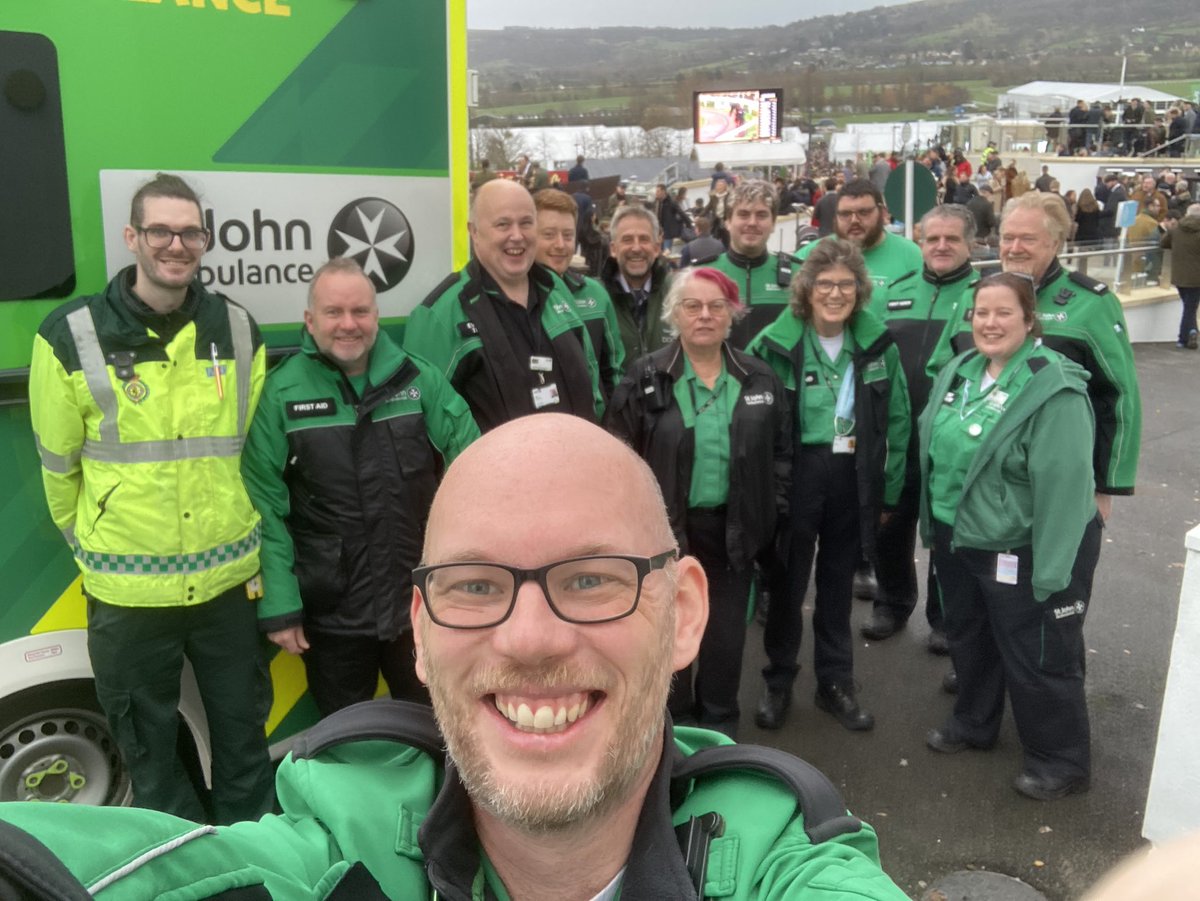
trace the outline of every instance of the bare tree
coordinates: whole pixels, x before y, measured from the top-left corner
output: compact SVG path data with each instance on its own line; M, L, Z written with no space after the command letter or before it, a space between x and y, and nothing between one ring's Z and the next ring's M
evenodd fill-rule
M623 126L614 131L613 138L611 143L613 156L620 159L624 159L632 157L635 152L635 144L629 130Z
M639 143L639 151L642 156L654 158L669 156L672 150L674 134L671 129L659 126L648 131L643 131Z
M587 134L582 135L580 139L581 145L581 153L590 159L602 159L610 156L610 141L604 126L593 125Z
M476 147L479 158L487 158L491 162L493 169L505 168L511 165L524 150L522 137L515 134L509 129L478 129L476 137Z
M673 131L674 144L673 149L674 155L681 157L686 157L691 155L693 150L693 139L694 135L692 131L685 129L677 129Z
M547 131L543 128L538 134L537 151L542 164L548 169L553 168L554 160L554 151L555 145Z

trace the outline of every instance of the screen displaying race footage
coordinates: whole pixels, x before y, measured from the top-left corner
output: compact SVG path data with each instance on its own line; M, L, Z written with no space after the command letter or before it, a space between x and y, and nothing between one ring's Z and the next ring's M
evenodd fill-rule
M694 92L694 130L696 143L724 143L774 141L780 140L779 110L782 102L782 91L778 89L758 89L752 90Z

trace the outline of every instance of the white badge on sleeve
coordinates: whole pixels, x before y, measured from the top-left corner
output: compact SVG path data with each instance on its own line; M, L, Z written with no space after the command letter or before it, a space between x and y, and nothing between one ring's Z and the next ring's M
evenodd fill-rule
M560 396L556 383L551 383L541 386L532 389L532 396L534 407L539 410L546 407L556 405L560 403Z
M835 435L832 442L832 453L837 454L855 454L856 440L854 435Z
M529 365L531 370L535 372L551 372L553 369L553 358L549 356L545 356L531 355L529 359Z
M1018 558L1016 555L1004 553L997 554L996 573L996 581L1001 584L1016 585L1018 581Z

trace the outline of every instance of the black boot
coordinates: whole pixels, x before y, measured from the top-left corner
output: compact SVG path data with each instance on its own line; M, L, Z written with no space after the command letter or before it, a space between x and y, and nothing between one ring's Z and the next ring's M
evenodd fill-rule
M846 729L853 731L868 731L874 727L874 717L859 706L853 685L826 684L819 687L815 696L815 703L818 708L835 716Z
M792 700L792 692L790 686L785 688L776 688L766 685L761 696L755 718L756 725L764 729L777 730L782 727Z

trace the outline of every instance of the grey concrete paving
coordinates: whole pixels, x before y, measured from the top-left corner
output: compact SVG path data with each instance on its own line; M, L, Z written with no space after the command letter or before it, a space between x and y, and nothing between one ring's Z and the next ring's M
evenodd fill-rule
M824 771L841 787L850 808L878 829L885 868L912 899L923 897L928 889L957 871L985 871L1017 877L1052 901L1073 900L1122 857L1142 845L1141 829L1182 576L1185 534L1200 518L1200 354L1164 345L1138 345L1136 355L1145 413L1137 496L1118 499L1105 538L1085 634L1089 650L1087 682L1093 737L1093 774L1090 792L1047 804L1018 796L1009 785L1020 769L1020 751L1010 715L994 750L941 756L924 747L924 734L947 716L953 701L939 687L948 663L924 650L928 628L919 612L904 631L882 643L856 642L856 671L864 704L877 716L873 733L849 733L812 705L811 643L808 617L795 703L783 731L769 733L753 726L753 713L760 687L761 628L751 626L742 685L742 741L777 745L800 755ZM854 631L870 614L870 603L855 602ZM971 898L1002 898L978 891Z

